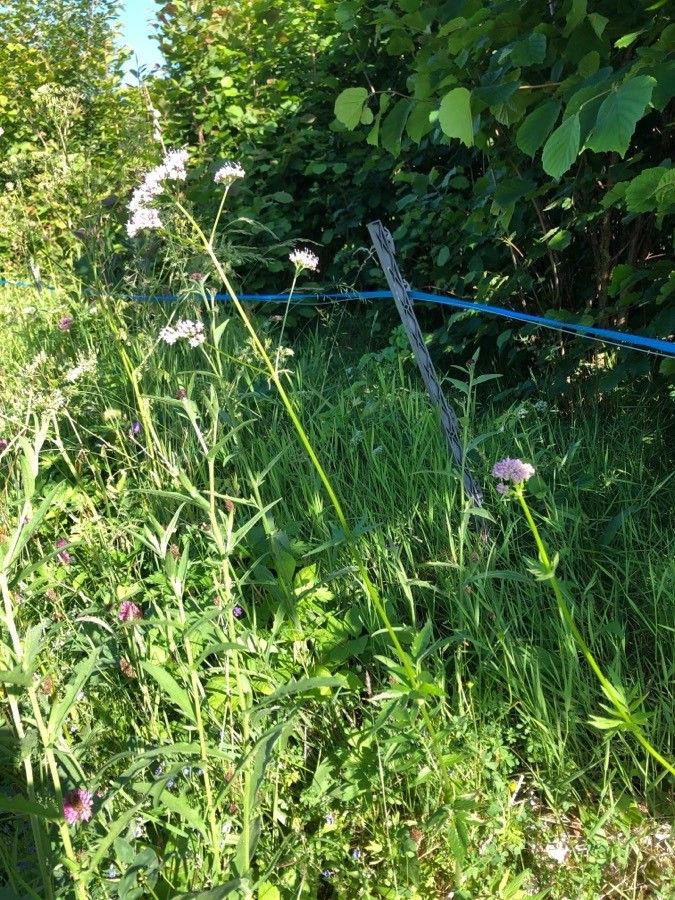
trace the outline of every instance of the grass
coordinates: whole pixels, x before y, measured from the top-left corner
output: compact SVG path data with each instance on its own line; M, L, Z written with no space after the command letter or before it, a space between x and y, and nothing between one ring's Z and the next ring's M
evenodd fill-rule
M494 520L486 541L462 502L457 478L410 356L361 336L362 318L330 313L296 333L284 381L357 537L348 540L242 328L222 306L212 323L206 307L181 306L180 316L203 316L209 336L205 351L156 345L156 335L172 310L2 289L0 317L5 343L0 434L10 445L0 454L6 621L15 624L20 647L3 640L0 669L31 677L5 681L1 717L0 870L10 896L175 897L230 884L212 897L447 897L670 897L675 880L672 858L672 782L625 729L593 727L607 701L563 621L548 587L529 572L535 544L516 503L497 496L488 473L494 460L511 455L533 462L539 474L528 483L528 500L548 546L560 553L559 569L579 628L613 683L625 687L650 739L666 758L675 755L672 691L675 572L673 541L672 416L646 385L605 397L550 398L544 381L528 401L516 401L498 379L472 387L472 372L455 370L445 389L472 430L471 464ZM363 562L416 672L414 686L407 680L354 563ZM94 794L93 819L58 831L60 795L80 785ZM270 319L257 323L271 351L279 324ZM122 602L135 602L144 618L120 622ZM68 332L56 326L67 312L76 320ZM21 552L8 557L14 536L26 541ZM28 790L26 761L32 764L35 787Z

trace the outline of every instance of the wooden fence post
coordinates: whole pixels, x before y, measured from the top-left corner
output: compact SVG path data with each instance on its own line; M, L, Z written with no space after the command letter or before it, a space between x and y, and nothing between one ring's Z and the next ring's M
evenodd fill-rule
M388 229L378 220L368 224L368 230L414 354L421 374L432 402L439 410L442 428L451 454L462 475L465 492L476 506L482 506L482 493L480 485L471 474L465 460L459 434L459 427L457 416L444 395L417 320L409 293L410 285L403 279L396 260L394 241Z

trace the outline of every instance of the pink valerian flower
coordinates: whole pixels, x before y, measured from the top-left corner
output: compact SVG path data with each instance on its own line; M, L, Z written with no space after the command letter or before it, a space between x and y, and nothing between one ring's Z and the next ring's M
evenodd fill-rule
M65 332L69 331L73 324L74 320L72 316L67 315L60 318L58 323L58 327L60 331Z
M124 600L120 605L118 612L118 617L121 622L131 621L135 621L143 619L143 614L141 609L136 604L129 600Z
M128 235L133 238L140 230L161 228L162 224L157 210L150 205L162 193L165 180L175 180L184 181L187 176L186 163L188 159L188 150L170 150L166 153L163 163L146 173L142 183L134 192L128 206L129 210L132 215L126 227Z
M245 171L239 163L228 162L218 169L214 176L214 182L217 184L222 184L229 186L236 180L245 176Z
M168 325L161 329L158 337L167 344L172 345L182 339L186 339L191 347L195 348L202 344L206 339L204 332L204 326L201 321L183 320L179 320L173 325Z
M499 482L496 488L500 494L505 494L508 490L509 483L516 485L520 484L532 477L536 473L534 468L531 464L526 463L519 459L506 458L496 463L492 469L492 474Z
M319 266L319 259L312 251L306 248L294 250L289 257L290 261L294 264L298 272L307 269L311 271L317 271Z
M79 787L70 791L64 796L63 805L64 818L69 825L73 825L79 822L85 822L90 820L92 815L93 801L92 793L83 788Z

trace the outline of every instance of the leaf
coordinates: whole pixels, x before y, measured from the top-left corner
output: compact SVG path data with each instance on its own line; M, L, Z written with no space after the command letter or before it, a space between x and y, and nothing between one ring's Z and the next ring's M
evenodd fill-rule
M560 178L571 166L579 153L580 133L580 121L578 112L564 121L550 136L546 142L542 155L542 164L545 172L555 178Z
M207 890L173 895L172 900L221 900L236 893L236 900L242 895L242 889L250 890L250 882L245 879L241 879L237 878L214 888Z
M473 125L470 102L471 96L470 91L463 87L459 87L452 90L444 96L441 102L438 120L443 131L448 137L460 139L468 148L474 145Z
M415 143L419 144L423 137L433 129L433 125L429 117L435 106L434 101L422 101L416 103L413 107L407 120L405 129L407 134Z
M349 130L354 130L360 122L364 106L368 97L368 92L366 88L362 87L344 89L336 99L334 107L335 117Z
M572 0L571 7L566 20L566 24L563 34L566 38L578 27L585 18L587 14L587 0Z
M176 813L182 820L204 836L206 835L206 826L204 818L196 806L190 804L184 797L172 794L168 789L161 791L156 801L170 811Z
M186 691L182 689L172 675L164 669L151 663L146 660L141 660L141 667L154 679L159 686L167 695L181 710L185 716L190 722L195 723L195 717L191 702Z
M520 150L530 157L534 157L535 153L543 144L559 116L561 104L554 101L547 101L536 108L529 114L520 126L516 134L516 143Z
M597 37L601 37L607 24L608 24L609 19L596 12L588 14L588 19Z
M89 656L78 664L74 674L67 686L63 699L54 705L51 710L47 730L50 740L54 740L67 714L74 703L78 694L84 686L95 666L99 655L99 649L94 649Z
M61 813L56 807L44 805L19 795L11 797L0 795L0 811L10 813L13 815L34 815L46 821L58 821L62 818Z
M586 142L587 147L596 152L617 152L623 157L627 151L637 123L644 114L652 95L656 80L650 76L638 76L625 81L605 99L600 107L595 125Z
M411 109L413 102L407 99L400 99L394 106L381 125L380 136L380 143L383 148L396 157L400 154L403 131Z
M547 42L544 34L537 32L533 32L527 37L515 44L510 54L511 61L515 67L524 67L543 63L546 55Z
M675 169L671 169L664 173L655 191L655 197L658 207L658 215L664 215L675 211Z
M628 183L625 193L626 208L632 212L643 213L653 211L657 207L656 192L657 188L667 170L662 167L645 169Z

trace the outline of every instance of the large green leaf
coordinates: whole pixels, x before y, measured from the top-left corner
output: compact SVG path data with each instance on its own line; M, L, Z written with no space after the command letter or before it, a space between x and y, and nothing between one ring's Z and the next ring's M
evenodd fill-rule
M194 723L195 719L193 707L187 692L180 686L171 674L164 669L144 659L141 663L142 668L152 677L164 692L181 710L185 716L190 722Z
M575 114L564 121L550 136L546 142L542 155L542 164L545 172L555 178L560 178L571 166L578 154L580 141L580 125L579 114Z
M560 112L561 104L554 101L547 101L532 111L521 124L516 134L516 144L523 152L532 157L545 141L556 121Z
M625 193L625 200L627 209L632 212L644 213L655 210L657 206L657 201L655 196L657 187L663 176L667 170L662 167L656 167L643 170L628 184Z
M543 63L546 55L547 43L545 34L534 32L515 44L510 54L510 59L514 66L523 67Z
M638 76L626 80L604 100L600 107L595 125L585 143L588 148L597 152L618 152L623 158L627 151L637 123L649 105L656 80L649 76Z
M439 112L439 122L444 133L449 137L460 139L468 148L474 145L473 125L470 102L471 98L471 92L462 86L449 91L442 99Z
M366 88L360 87L344 89L336 99L334 109L336 118L350 130L354 130L360 122L364 106L368 97L368 92Z
M430 114L433 110L435 105L432 101L422 101L416 103L410 112L405 126L407 135L416 143L419 144L423 137L432 130L433 124L430 120Z
M664 173L655 190L655 197L658 207L657 211L659 215L669 214L675 211L675 169L671 169Z
M414 101L406 99L400 99L394 106L382 123L380 130L380 143L383 148L396 157L400 154L402 134L412 106Z

